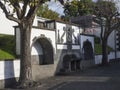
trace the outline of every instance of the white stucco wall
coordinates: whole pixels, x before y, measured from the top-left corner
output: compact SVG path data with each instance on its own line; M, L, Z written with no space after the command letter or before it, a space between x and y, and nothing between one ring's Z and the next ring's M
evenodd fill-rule
M116 38L115 40L116 35L115 37L115 31L114 31L109 35L108 40L108 42L107 42L109 46L115 50L115 42Z
M15 60L13 61L0 61L0 80L11 78L15 77L19 77L20 71L20 61L19 60ZM95 64L100 64L102 61L102 55L95 55ZM109 58L108 62L110 59L114 59L115 58L115 54L116 53L112 52L108 55L108 60ZM120 52L117 52L117 58L120 58Z
M60 38L62 36L64 32L63 27L66 27L66 24L58 22L56 22L56 40L58 36L58 29L59 31ZM63 43L66 43L66 33L63 38Z
M56 38L58 38L58 32L59 32L59 34L60 38L61 38L64 32L63 28L65 27L66 28L68 24L60 23L62 22L57 22L56 25ZM72 41L73 45L75 42L74 43L75 39L74 37L75 36L78 40L78 35L79 37L80 33L82 33L82 29L75 25L71 25L73 30L74 30L73 34L74 34L74 36L72 35L72 39L73 43ZM66 43L66 32L63 38L63 43ZM58 30L59 30L59 31L58 31Z
M57 44L57 49L67 49L67 45L63 45Z
M14 22L7 19L4 14L2 10L0 8L0 34L5 34L14 35L14 30L13 26L17 25L18 24Z
M33 39L36 37L40 37L42 35L46 35L44 36L51 40L51 43L54 49L56 50L55 39L55 31L49 30L39 29L33 28L31 34L31 45L33 43ZM32 55L33 55L37 52L33 52L36 50L35 49L34 47L34 51L32 51ZM41 53L43 53L39 51L39 55ZM37 48L36 47L36 49L37 49ZM55 52L56 52L56 51L55 50Z
M74 33L75 37L79 40L79 37L83 30L79 27L77 26L72 26L72 29L74 29ZM74 42L75 40L74 35L73 37L72 35L73 43L76 43ZM75 47L74 45L73 48Z
M102 55L95 55L95 64L101 64L102 62ZM115 59L115 52L110 52L110 54L108 54L108 61L109 63L110 59ZM119 58L120 58L120 52L116 52L116 58ZM116 60L117 60L118 59L116 59Z
M44 36L51 40L51 43L54 49L56 50L55 39L55 31L49 30L40 29L36 28L32 28L31 34L31 38L30 42L32 46L34 38L40 37L42 35L46 35ZM16 54L19 55L20 53L20 39L19 41L20 37L20 33L18 32L20 32L18 28L16 30ZM37 55L40 54L38 55L42 54L42 53L41 49L42 50L41 46L37 43L36 45L32 47L32 51L31 54L33 55ZM40 46L39 50L38 48L37 45L38 46ZM56 51L55 50L55 52L56 52Z
M43 53L41 45L37 42L36 41L32 47L32 50L31 55L43 55Z
M4 12L0 9L0 34L5 34L12 35L16 34L14 32L14 27L12 26L16 26L19 25L15 22L7 19L5 16ZM33 26L37 26L38 25L38 21L43 21L47 20L47 19L36 16L35 15L34 23L33 21ZM21 3L21 5L22 5L22 4Z
M64 29L62 28L66 28L68 25L69 24L60 23L62 22L57 22L56 25L56 41L58 38L58 31L59 33L60 40L64 32ZM71 27L74 31L72 35L72 44L75 44L75 40L74 35L79 41L79 36L81 32L82 34L82 29L79 27L75 25L71 25ZM65 30L65 34L62 39L63 39L63 43L61 44L58 43L57 45L57 49L67 49L67 45L62 45L66 43L67 43L66 40L67 39L66 35L66 31ZM72 49L80 49L80 46L78 45L72 45Z

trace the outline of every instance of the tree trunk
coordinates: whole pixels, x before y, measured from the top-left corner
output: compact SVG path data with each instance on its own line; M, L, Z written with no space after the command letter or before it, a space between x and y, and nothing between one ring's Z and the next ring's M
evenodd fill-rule
M22 25L19 25L20 29L21 39L20 37L21 43L21 57L20 66L21 64L20 69L20 76L19 81L18 84L19 82L19 87L22 88L24 88L29 87L29 86L32 81L32 72L31 57L30 43L31 31L31 27L32 25L26 23L22 23Z
M107 39L103 39L102 42L102 56L103 54L102 59L102 65L107 65L108 63L108 56L107 43Z

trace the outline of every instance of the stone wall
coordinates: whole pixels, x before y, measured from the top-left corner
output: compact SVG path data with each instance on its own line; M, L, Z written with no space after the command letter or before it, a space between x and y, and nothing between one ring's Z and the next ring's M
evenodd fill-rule
M70 65L69 68L70 70L72 61L80 60L81 58L80 54L80 50L72 50L71 52L67 50L63 49L65 50L59 50L61 49L57 50L57 54L55 55L56 65L57 65L55 69L56 69L56 73L55 71L56 74L60 72L62 71L60 70L64 70L65 71L64 65L64 61L68 61L69 62L65 62ZM66 57L68 58L65 58Z
M33 74L33 80L38 81L40 79L47 78L53 76L54 76L54 72L55 68L54 70L54 64L51 64L47 65L33 65L32 69L33 68L32 72Z

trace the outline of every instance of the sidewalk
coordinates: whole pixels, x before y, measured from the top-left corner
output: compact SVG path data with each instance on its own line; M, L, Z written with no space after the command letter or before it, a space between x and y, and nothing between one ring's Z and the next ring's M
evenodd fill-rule
M42 84L38 87L29 89L27 90L72 90L73 88L77 88L73 90L94 90L92 89L97 90L120 90L120 62L117 63L111 64L108 66L100 67L98 66L87 69L82 72L70 73L64 76L60 76L52 77L45 79L41 79L39 82ZM11 89L6 89L9 90ZM98 89L99 88L101 89Z

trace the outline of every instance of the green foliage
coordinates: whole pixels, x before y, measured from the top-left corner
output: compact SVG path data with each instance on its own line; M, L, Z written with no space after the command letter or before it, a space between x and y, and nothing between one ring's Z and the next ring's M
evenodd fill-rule
M96 44L100 44L100 38L96 36L95 35L94 40Z
M101 31L100 36L102 44L102 47L104 47L100 49L103 51L102 54L103 55L102 62L103 65L107 64L107 60L108 58L107 54L109 54L106 52L109 52L110 48L107 48L107 41L109 36L113 30L117 30L118 28L119 26L120 28L120 21L118 20L117 19L118 15L119 17L120 15L115 5L115 2L112 0L98 0L98 2L96 2L94 9L94 21L100 25ZM98 49L100 48L98 47L97 47Z
M102 47L100 39L101 38L96 36L94 37L95 47L95 54L102 54ZM108 52L110 52L114 50L108 46L107 45Z
M59 19L59 14L53 11L48 8L48 5L44 4L45 5L42 5L38 8L37 13L37 15L41 17L51 19L55 19L53 20Z
M99 1L94 5L95 7L94 12L93 12L97 17L110 18L115 16L117 11L117 9L114 2L110 1L97 0Z
M95 44L95 54L102 54L102 45L99 43L100 44L96 43ZM107 45L108 52L110 52L114 50L108 46Z
M14 55L9 53L5 51L0 49L0 60L7 60L7 59L11 60L15 59L15 56Z
M64 10L65 16L69 16L69 17L73 16L73 17L86 15L91 14L93 11L92 7L93 7L94 4L93 4L92 0L83 0L77 1L79 0L74 0L70 2L66 2L66 4L64 6Z
M14 59L15 57L15 40L14 36L8 35L4 35L0 34L0 59Z
M101 38L96 36L94 37L95 47L95 54L102 54L102 47L100 39ZM114 50L108 46L107 45L108 52L110 52Z
M101 44L95 44L95 54L102 54L102 48Z

